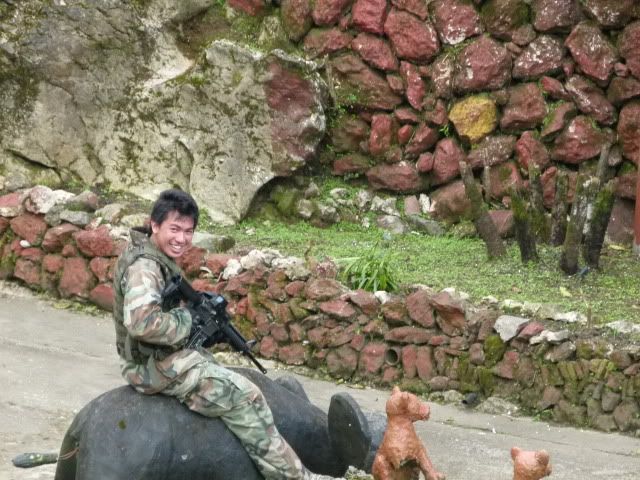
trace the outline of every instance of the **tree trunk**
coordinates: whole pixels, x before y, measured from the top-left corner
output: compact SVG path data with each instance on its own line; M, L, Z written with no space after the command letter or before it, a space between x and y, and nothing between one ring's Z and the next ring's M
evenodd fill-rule
M590 195L588 207L589 214L587 231L582 249L582 254L585 261L590 268L599 268L599 263L600 255L606 231L613 206L614 197L613 192L614 188L613 183L608 181L611 176L612 170L608 162L612 144L607 142L602 148L593 180L594 184Z
M530 212L527 207L526 203L521 194L512 188L511 193L512 210L514 215L515 234L520 250L522 263L526 263L530 261L538 261L538 256L536 246L536 236L535 231L531 228L530 217Z
M506 249L495 225L489 214L481 193L475 181L470 167L464 161L460 161L459 166L466 193L470 201L472 210L471 214L476 230L485 243L487 248L487 252L490 259L502 256L506 253Z
M596 179L585 174L582 168L578 176L576 191L567 228L563 249L559 265L562 271L568 275L574 275L578 270L578 264L580 248L583 235L584 226L586 221L588 205L598 183Z
M589 229L586 236L583 247L583 256L588 266L593 269L599 268L599 262L601 251L615 198L613 181L609 181L598 193L593 204L593 209Z
M635 207L634 230L634 251L640 259L640 164L638 168L636 184L636 198Z
M484 192L484 198L485 202L490 202L491 190L492 184L491 186L490 166L485 165L482 172L481 176L482 184Z
M534 162L530 162L528 167L529 179L530 202L529 207L532 228L534 235L544 243L548 243L550 235L550 227L543 201L543 195L542 186L540 178L540 169Z
M558 171L556 178L556 189L553 209L552 210L552 224L549 243L553 246L558 246L564 243L567 226L568 209L569 205L567 200L568 186L568 175L562 171Z
M608 159L611 148L611 143L606 143L602 147L597 165L595 174L591 178L591 186L587 200L587 216L585 224L584 232L589 232L591 229L591 221L592 221L596 198L601 189L606 183L608 180L609 173L611 170L608 164Z

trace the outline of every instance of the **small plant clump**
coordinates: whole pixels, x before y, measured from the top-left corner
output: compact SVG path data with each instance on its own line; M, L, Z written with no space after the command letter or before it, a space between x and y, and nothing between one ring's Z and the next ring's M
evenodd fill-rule
M346 265L342 273L342 277L353 289L362 289L373 292L381 290L392 292L398 288L398 283L396 279L396 275L390 263L390 252L381 252L377 242L372 248L363 255L349 258L341 259Z

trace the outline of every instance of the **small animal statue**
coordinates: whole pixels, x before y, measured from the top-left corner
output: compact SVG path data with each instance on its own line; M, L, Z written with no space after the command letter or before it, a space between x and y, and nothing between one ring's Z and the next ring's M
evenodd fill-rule
M514 446L511 450L511 456L514 463L514 471L513 480L538 480L551 474L552 470L549 454L545 450L533 451L524 451Z
M445 475L437 471L429 459L425 448L415 431L413 423L419 420L427 420L430 415L430 409L428 405L420 401L417 396L408 392L402 392L398 387L394 387L391 396L386 404L387 425L382 442L376 454L372 469L372 473L375 480L418 480L421 471L427 480L445 480Z

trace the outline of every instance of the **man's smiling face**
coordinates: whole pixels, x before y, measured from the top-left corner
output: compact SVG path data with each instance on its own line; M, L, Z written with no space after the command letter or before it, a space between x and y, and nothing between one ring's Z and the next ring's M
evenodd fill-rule
M176 259L180 257L191 247L194 230L194 222L193 218L186 216L180 216L177 211L172 211L161 224L151 221L152 232L151 239L158 249L172 259Z

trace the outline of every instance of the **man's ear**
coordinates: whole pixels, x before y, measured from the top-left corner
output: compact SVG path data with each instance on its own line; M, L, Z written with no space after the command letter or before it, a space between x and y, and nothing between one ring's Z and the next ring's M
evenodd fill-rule
M150 225L152 233L157 233L159 229L159 225L155 222L154 221L150 221Z

